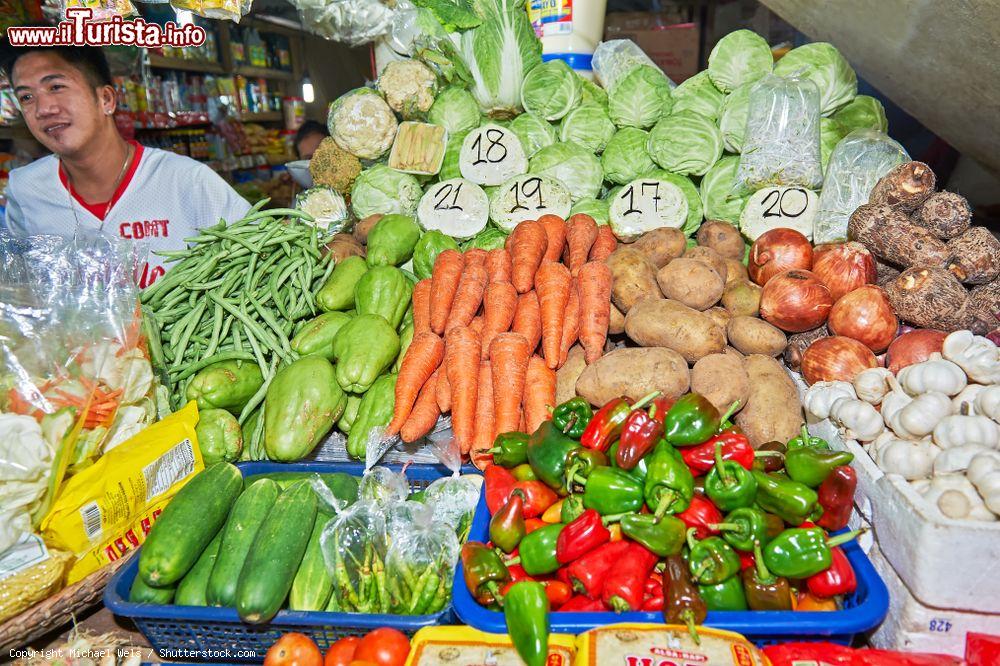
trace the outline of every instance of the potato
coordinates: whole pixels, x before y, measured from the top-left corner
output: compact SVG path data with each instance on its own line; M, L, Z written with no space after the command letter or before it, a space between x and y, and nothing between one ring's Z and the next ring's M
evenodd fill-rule
M648 299L639 303L626 315L625 324L626 333L631 340L645 347L666 347L679 352L684 359L692 363L709 354L721 352L726 345L725 331L709 317L676 301Z
M656 279L661 291L666 298L678 301L689 307L702 311L716 304L723 293L725 285L723 278L705 262L689 258L678 258L666 265L657 272Z
M575 344L570 349L566 360L562 366L557 372L557 382L555 403L559 404L576 396L576 384L579 377L586 367L584 352L580 344Z
M728 275L725 259L716 252L710 248L701 246L695 246L687 249L683 256L686 258L696 259L705 263L712 267L718 275L723 276Z
M722 353L725 355L735 357L741 361L745 361L746 356L733 347L727 345Z
M750 388L746 406L735 416L735 423L739 426L755 448L769 441L787 441L799 433L803 422L803 413L796 386L780 362L767 356L751 355L745 359Z
M716 306L704 311L703 313L724 330L732 316L732 314L724 308Z
M764 320L748 316L735 316L729 322L726 329L726 333L730 344L743 354L758 354L775 357L783 352L787 344L787 339L784 332Z
M697 233L696 238L698 245L710 248L724 258L731 258L737 260L743 260L746 245L742 236L735 226L727 222L719 220L708 220L702 224Z
M748 268L739 260L725 258L727 272L725 279L727 283L737 280L749 281Z
M615 335L620 334L624 332L625 316L614 304L611 304L610 309L610 316L608 333Z
M739 401L739 407L745 405L750 389L748 376L742 358L731 354L722 353L705 356L695 364L691 372L691 391L705 396L723 414L735 401Z
M629 246L641 252L659 269L666 265L674 259L682 256L686 248L686 239L683 233L678 229L665 227L661 227L645 233L640 238Z
M606 262L612 272L612 302L623 314L627 313L635 303L644 298L650 297L661 298L661 293L656 281L656 268L645 255L629 246L619 248L609 256Z
M384 214L376 213L369 216L359 221L355 226L353 232L353 236L359 243L366 244L368 235L372 228L380 221Z
M759 312L759 307L762 289L761 287L747 280L732 281L726 285L721 298L721 305L734 316L756 316Z
M349 234L345 233L337 233L325 244L324 252L332 257L334 261L339 262L351 256L365 256L365 248L353 237Z
M667 397L678 397L687 392L690 385L690 374L684 358L673 350L660 347L644 348L623 348L614 350L586 367L576 383L576 393L595 406L602 406L611 399L624 396L637 400L653 391L659 390Z

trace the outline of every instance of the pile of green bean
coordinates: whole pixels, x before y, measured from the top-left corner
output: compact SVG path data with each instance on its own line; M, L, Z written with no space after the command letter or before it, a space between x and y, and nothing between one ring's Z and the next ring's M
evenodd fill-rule
M287 208L261 210L268 200L257 203L242 220L201 229L198 236L186 239L189 249L159 253L174 265L141 295L145 329L153 364L160 370L170 391L173 408L183 405L187 384L198 371L217 362L231 360L256 362L266 380L263 386L244 408L238 420L243 426L262 402L269 382L278 367L298 358L289 345L297 321L319 315L314 296L333 268L334 263L323 258L317 229L307 224L284 222L288 217L312 221L304 212Z

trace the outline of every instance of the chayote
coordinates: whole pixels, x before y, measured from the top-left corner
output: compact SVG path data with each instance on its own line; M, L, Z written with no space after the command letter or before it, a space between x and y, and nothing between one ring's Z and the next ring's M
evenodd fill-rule
M437 230L430 230L422 235L413 252L413 271L419 279L430 278L437 256L446 249L458 250L459 246L455 239Z
M324 312L349 310L355 306L355 289L358 282L367 271L368 267L364 258L357 256L351 256L338 263L319 291L316 296L316 304Z
M206 409L199 412L199 420L195 430L203 460L206 467L220 461L232 462L239 459L243 448L243 435L237 419L229 412L223 409Z
M413 286L400 269L390 266L377 266L370 269L357 284L355 292L358 315L371 314L380 315L389 323L394 330L398 329L411 300Z
M388 425L393 416L395 394L396 374L388 374L380 377L376 380L362 398L357 417L348 436L346 448L349 456L358 459L365 459L369 434L372 429Z
M337 362L335 371L336 381L343 390L355 393L362 393L368 390L378 377L392 365L398 356L400 348L400 340L394 329L382 316L373 314L361 314L339 329L333 345L335 358Z
M255 362L236 360L229 360L212 364L195 374L188 385L185 393L187 400L196 400L199 410L216 409L225 409L237 415L264 383L263 373Z
M367 237L367 263L369 267L380 266L398 266L404 264L413 256L414 249L420 237L420 228L412 217L400 214L387 214L382 217L370 231Z
M404 325L400 333L400 352L393 366L393 372L398 372L406 352L412 341L415 332L411 319L410 323Z
M343 312L332 311L324 313L305 323L299 331L290 342L291 349L302 356L314 354L322 356L328 360L333 360L332 347L333 340L340 328L350 320L351 316Z
M349 434L351 428L357 417L360 404L363 396L358 394L348 393L346 406L344 411L337 423L337 428L345 434Z
M300 358L277 372L267 389L264 406L264 447L269 459L287 462L298 460L309 454L328 432L344 411L347 399L337 382L335 371L329 361L317 354Z

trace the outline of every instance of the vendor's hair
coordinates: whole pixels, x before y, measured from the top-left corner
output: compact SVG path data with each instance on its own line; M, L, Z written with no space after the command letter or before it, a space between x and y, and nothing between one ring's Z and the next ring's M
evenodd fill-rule
M95 88L114 84L108 62L102 49L98 47L59 45L61 46L38 46L12 47L5 39L0 49L0 61L2 68L8 79L13 84L12 77L15 64L21 57L34 52L52 52L82 73L91 85Z
M319 134L323 136L329 136L329 131L327 125L314 120L307 120L299 127L294 140L294 144L297 149L302 140L313 134Z

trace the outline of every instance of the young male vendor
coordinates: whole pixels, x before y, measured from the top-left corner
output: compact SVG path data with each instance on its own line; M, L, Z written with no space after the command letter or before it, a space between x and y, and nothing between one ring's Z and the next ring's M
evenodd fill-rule
M53 154L10 172L7 195L6 224L12 235L52 234L72 237L78 229L95 230L148 245L149 257L138 278L141 287L148 286L165 273L165 265L154 251L183 249L184 238L196 235L197 228L217 224L221 218L232 222L244 216L251 206L208 166L190 158L125 140L118 132L114 119L116 96L107 60L99 48L65 46L37 48L7 47L4 68L26 124L33 136Z

